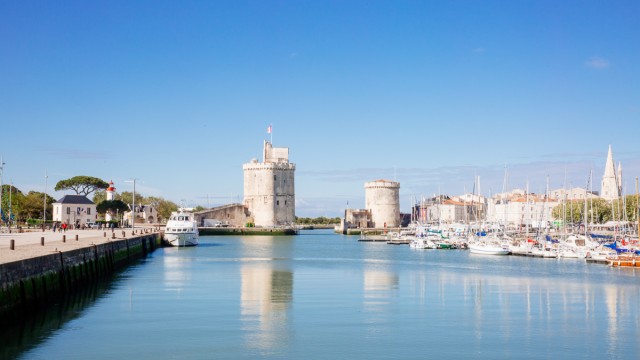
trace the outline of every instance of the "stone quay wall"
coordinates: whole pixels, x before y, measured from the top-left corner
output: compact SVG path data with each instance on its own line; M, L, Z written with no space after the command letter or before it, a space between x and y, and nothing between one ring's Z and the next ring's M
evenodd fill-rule
M127 266L131 261L142 258L161 246L161 236L157 233L137 236L126 239L113 240L108 242L67 251L61 251L17 261L0 264L0 322L18 317L34 306L46 304L92 281L110 276L117 270Z

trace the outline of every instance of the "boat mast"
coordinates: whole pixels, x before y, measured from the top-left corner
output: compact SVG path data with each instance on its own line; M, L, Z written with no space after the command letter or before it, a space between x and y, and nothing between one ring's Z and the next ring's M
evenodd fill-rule
M527 216L525 224L526 236L527 240L529 236L529 223L531 216L531 208L529 204L529 182L527 178L526 187L526 216Z
M585 237L589 236L588 235L588 225L587 206L588 202L587 201L588 192L587 191L590 185L591 181L591 172L588 181L587 179L587 184L585 188L584 210L584 217L583 215L584 223Z
M640 204L638 201L638 178L636 175L636 219L638 222L638 226L636 229L636 237L637 235L640 239Z

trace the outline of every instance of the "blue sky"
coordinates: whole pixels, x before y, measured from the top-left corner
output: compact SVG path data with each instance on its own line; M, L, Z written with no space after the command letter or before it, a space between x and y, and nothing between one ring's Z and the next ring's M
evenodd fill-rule
M550 187L585 186L591 170L594 174L594 190L599 190L608 144L612 144L615 160L622 162L626 192L635 193L635 177L640 175L640 2L634 1L59 1L0 1L0 154L5 162L3 183L11 182L23 191L44 190L46 171L49 195L60 196L51 190L57 181L81 174L114 181L119 191L132 191L131 178L136 178L138 192L192 205L218 205L242 200L242 164L260 156L268 124L273 124L273 145L290 148L290 160L296 164L297 216L339 216L346 206L364 207L364 182L384 178L401 182L401 210L408 211L411 196L469 192L476 174L481 180L481 192L488 195L502 190L506 165L510 188L523 188L528 180L531 191L543 193L548 175Z

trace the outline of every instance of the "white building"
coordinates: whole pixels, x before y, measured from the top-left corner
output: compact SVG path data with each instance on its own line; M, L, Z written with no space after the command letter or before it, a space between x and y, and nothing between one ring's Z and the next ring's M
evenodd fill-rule
M259 163L256 159L243 165L244 179L244 204L250 213L255 226L262 227L287 226L292 225L295 221L295 164L289 162L289 148L274 148L270 142L264 141L263 162Z
M449 223L464 222L468 220L468 216L466 214L467 209L465 203L451 199L446 199L440 203L436 203L427 207L427 217L429 222L436 222Z
M559 204L555 199L546 199L542 196L532 194L527 195L515 195L506 199L499 199L495 198L489 201L487 209L487 222L511 226L521 226L544 227L553 220L552 209Z
M565 189L558 189L550 191L549 195L551 199L558 201L567 200L581 200L585 199L598 198L598 195L591 192L583 188L575 187L577 188Z
M53 207L53 221L79 226L95 223L97 216L96 205L84 195L66 195L52 205Z
M157 209L150 205L135 205L135 224L153 224L159 222L159 215ZM126 226L131 226L131 211L126 211L123 215L123 221ZM130 210L131 208L131 204L128 204Z

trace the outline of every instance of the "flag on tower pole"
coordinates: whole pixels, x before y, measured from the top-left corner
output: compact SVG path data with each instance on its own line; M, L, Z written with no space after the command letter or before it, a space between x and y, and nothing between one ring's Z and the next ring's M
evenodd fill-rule
M267 133L270 134L270 143L273 144L273 140L271 139L273 139L272 130L272 124L270 124L267 129Z

